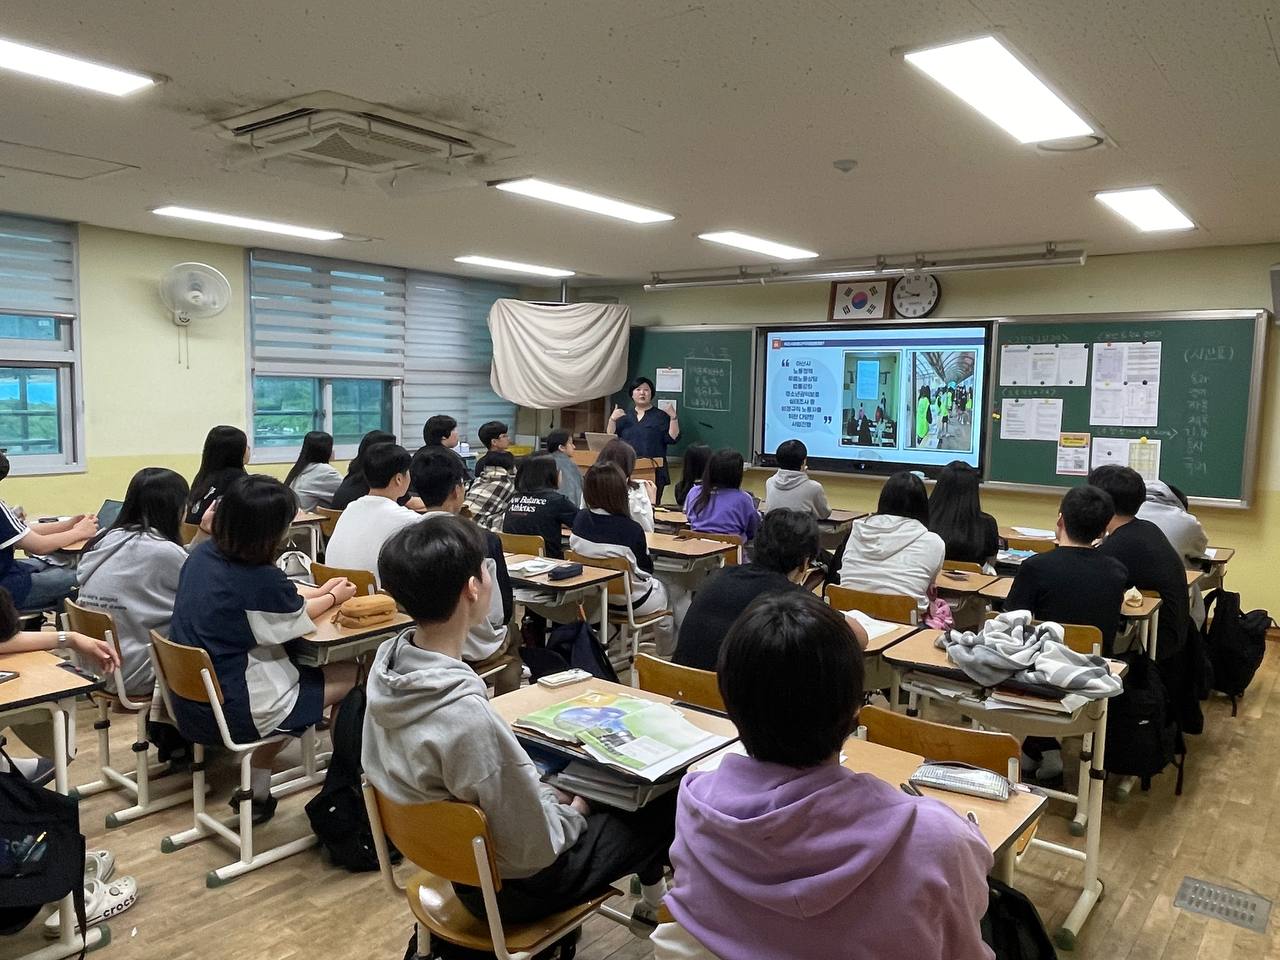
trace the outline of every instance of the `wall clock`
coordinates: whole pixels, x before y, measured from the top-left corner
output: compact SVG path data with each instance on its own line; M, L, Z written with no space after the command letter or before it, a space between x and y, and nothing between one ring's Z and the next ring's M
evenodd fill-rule
M912 273L894 283L891 296L894 310L899 317L917 319L929 316L937 306L940 298L940 283L934 275L925 273Z

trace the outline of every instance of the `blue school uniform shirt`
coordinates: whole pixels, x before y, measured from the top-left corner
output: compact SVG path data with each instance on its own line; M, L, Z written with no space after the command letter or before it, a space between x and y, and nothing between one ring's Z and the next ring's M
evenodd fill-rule
M205 649L209 655L224 696L223 707L233 740L247 743L277 731L298 702L300 677L283 644L314 630L303 600L285 574L273 565L252 566L231 561L209 540L196 547L181 570L169 638L176 643ZM175 709L183 734L206 743L221 743L210 707L175 696Z
M11 595L15 606L21 608L30 590L31 582L31 575L29 566L15 559L15 548L18 543L28 532L28 527L6 503L0 500L0 586L6 589Z

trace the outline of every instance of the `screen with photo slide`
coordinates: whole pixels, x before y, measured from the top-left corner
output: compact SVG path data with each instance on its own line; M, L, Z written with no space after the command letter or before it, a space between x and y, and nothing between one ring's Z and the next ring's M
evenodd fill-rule
M758 356L762 357L763 409L762 449L768 466L780 442L798 438L806 444L811 468L885 473L904 468L933 473L949 462L959 459L981 470L985 427L984 408L990 326L986 324L790 327L761 331Z

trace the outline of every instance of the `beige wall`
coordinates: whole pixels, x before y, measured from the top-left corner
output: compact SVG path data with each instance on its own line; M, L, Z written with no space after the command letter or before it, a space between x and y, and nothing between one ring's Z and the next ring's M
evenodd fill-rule
M943 275L939 316L956 317L1221 308L1272 308L1269 268L1280 263L1280 244L1089 258L1085 267L1013 270ZM1198 512L1213 544L1236 547L1239 552L1230 565L1227 585L1242 592L1244 604L1280 611L1280 587L1268 564L1277 552L1263 537L1280 516L1280 445L1274 437L1280 383L1271 379L1277 369L1280 340L1274 327L1269 333L1261 427L1261 446L1254 504L1248 510L1202 509ZM591 292L616 295L631 306L635 323L664 325L705 323L760 324L822 321L827 305L829 285L821 283L696 289L651 293L632 287ZM1057 496L990 490L984 493L984 506L1004 523L1051 526L1056 513ZM860 478L822 478L832 501L837 506L873 510L880 481ZM761 494L765 472L753 471L748 486Z

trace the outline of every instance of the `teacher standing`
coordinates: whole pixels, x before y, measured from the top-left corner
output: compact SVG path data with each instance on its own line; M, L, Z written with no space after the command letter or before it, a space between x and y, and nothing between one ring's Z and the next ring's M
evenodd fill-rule
M676 442L680 432L678 419L653 406L655 389L652 381L645 377L636 377L627 388L634 405L631 413L616 405L606 430L633 446L638 457L661 458L664 463L655 470L658 503L665 487L669 482L669 476L665 462L667 446Z

